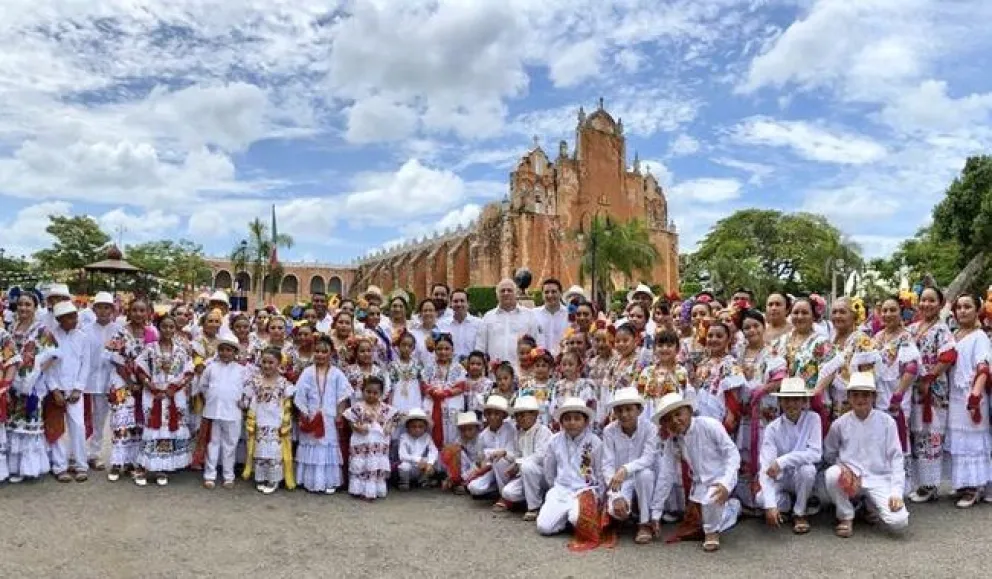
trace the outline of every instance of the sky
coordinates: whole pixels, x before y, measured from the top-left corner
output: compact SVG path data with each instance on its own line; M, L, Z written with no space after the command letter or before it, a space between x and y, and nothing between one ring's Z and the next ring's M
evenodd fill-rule
M629 145L664 187L683 251L691 251L716 221L747 206L823 213L870 256L886 255L921 226L968 156L992 149L992 34L992 2L981 0L380 0L310 2L305 0L4 0L0 22L0 125L0 246L10 255L28 254L52 243L44 229L50 215L88 214L127 245L162 238L192 238L211 255L227 255L245 235L247 221L259 216L267 222L275 203L280 232L294 235L295 247L279 252L282 259L344 264L374 249L472 222L483 206L507 195L507 175L537 139L552 152L561 138L573 145L578 106L593 110L601 96L609 112L623 120Z

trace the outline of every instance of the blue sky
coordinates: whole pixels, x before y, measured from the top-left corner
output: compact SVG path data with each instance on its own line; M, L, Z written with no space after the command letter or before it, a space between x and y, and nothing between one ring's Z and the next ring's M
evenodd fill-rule
M553 152L561 138L573 143L577 108L593 109L602 95L609 111L624 120L630 156L635 150L664 186L684 250L690 250L717 220L744 206L822 212L872 256L886 254L928 220L930 210L968 155L988 152L992 143L992 37L987 32L992 3L985 0L542 0L292 2L285 5L262 0L91 1L15 0L5 2L0 34L0 192L5 210L0 243L9 254L27 254L51 243L43 230L49 214L90 214L111 233L122 227L125 244L166 237L194 239L214 255L225 255L243 237L246 223L276 203L280 229L298 242L282 259L344 263L372 249L472 221L485 204L503 198L508 173L537 137Z

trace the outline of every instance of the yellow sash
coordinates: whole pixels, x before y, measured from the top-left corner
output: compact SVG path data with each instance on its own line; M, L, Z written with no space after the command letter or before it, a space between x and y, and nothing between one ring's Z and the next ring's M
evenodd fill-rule
M279 432L280 440L282 464L284 475L284 484L288 490L293 490L296 486L294 471L294 462L292 452L291 432L292 428L292 402L289 398L283 401L282 420ZM246 444L247 456L242 478L249 481L252 476L256 442L255 436L257 425L255 410L249 409L246 418L246 429L247 437Z

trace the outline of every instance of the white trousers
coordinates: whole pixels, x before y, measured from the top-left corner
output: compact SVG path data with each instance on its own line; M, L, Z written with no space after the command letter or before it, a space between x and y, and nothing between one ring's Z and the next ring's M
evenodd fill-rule
M526 501L528 511L539 510L544 500L544 494L547 489L546 481L542 467L532 460L524 460L520 467L519 475L505 484L501 493L503 499L511 503L517 503Z
M651 522L651 507L655 481L654 473L650 468L639 471L634 477L628 477L622 484L618 492L608 491L607 496L607 505L609 516L617 518L615 507L618 499L625 499L629 511L633 507L635 496L638 509L639 524L646 524Z
M103 448L104 435L109 414L109 402L105 394L83 394L86 398L90 399L92 414L91 418L92 426L92 433L90 437L87 441L87 455L89 460L99 460L101 456Z
M75 460L77 472L84 472L88 471L86 448L83 399L81 398L76 403L70 404L66 401L66 434L49 447L51 458L52 472L57 475L61 474L67 471L70 459Z
M909 513L905 505L901 510L894 512L889 508L889 501L892 490L886 485L867 485L863 483L859 495L867 498L877 511L883 524L893 531L903 531L908 527L909 519ZM843 520L852 520L856 512L850 499L840 486L841 466L834 465L827 469L825 476L826 491L835 505L838 519Z
M416 464L411 462L401 462L397 467L397 471L399 483L403 485L408 485L414 482L418 482L422 479L424 474Z
M234 472L235 456L241 432L241 420L211 420L211 436L207 448L206 463L204 469L204 480L215 481L217 474L218 460L221 461L223 478L225 482L234 480L235 476Z
M579 509L578 492L585 492L595 492L587 488L577 492L557 486L553 486L547 493L543 504L540 509L536 522L538 532L543 535L554 535L564 530L567 524L575 525L579 515Z
M708 534L713 533L721 533L726 531L735 526L741 511L741 504L738 498L731 498L724 505L719 505L713 502L701 505L704 533Z
M492 464L492 469L484 475L479 477L472 481L467 485L467 489L470 494L477 497L481 497L496 492L501 491L509 479L506 473L512 464L505 459L500 459Z
M765 510L773 507L787 511L790 501L787 493L794 493L796 498L792 506L792 512L797 516L805 516L809 498L812 494L816 481L816 467L812 465L803 465L795 469L784 470L776 481L772 479L763 473L761 477L761 489L758 500Z

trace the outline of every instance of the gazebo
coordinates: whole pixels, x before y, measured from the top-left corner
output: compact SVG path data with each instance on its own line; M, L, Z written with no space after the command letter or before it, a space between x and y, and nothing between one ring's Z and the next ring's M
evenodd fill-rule
M143 270L131 264L123 259L123 255L120 249L116 245L112 244L107 251L107 258L101 261L89 264L83 267L87 274L96 273L109 274L112 278L112 291L116 294L118 276L124 275L136 278L142 274Z

